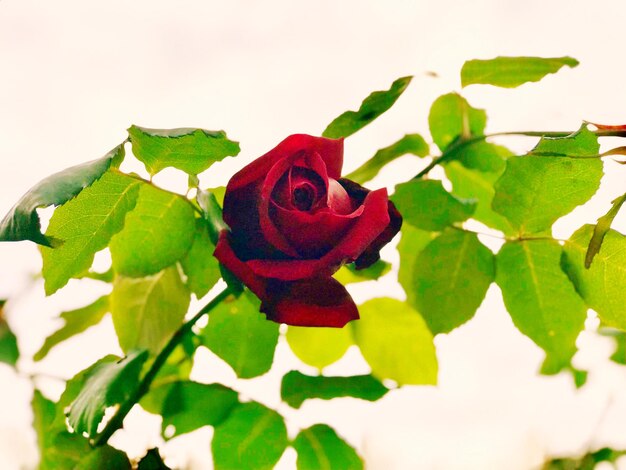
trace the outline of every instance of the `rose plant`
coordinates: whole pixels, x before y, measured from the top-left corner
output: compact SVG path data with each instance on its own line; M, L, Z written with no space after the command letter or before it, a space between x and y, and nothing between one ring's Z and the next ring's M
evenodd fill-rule
M595 225L583 225L564 242L551 236L553 223L590 199L599 187L604 171L603 157L624 155L623 146L600 152L599 137L626 137L626 127L584 123L576 132L486 132L487 115L456 92L437 97L429 111L430 142L418 134L408 134L377 151L357 169L342 177L344 140L391 108L412 80L404 76L364 99L359 109L338 115L319 136L293 134L233 175L221 175L226 187L207 189L201 179L214 163L239 153L239 145L220 130L129 128L127 139L102 158L56 173L27 192L0 222L0 241L29 240L41 245L43 289L48 296L62 289L66 296L95 282L105 286L105 293L87 305L61 313L62 326L47 337L32 361L45 361L63 342L110 317L118 339L111 352L68 380L60 397L38 388L37 373L23 369L17 340L11 330L12 301L0 301L0 361L33 378L33 413L43 469L76 468L104 469L167 468L168 441L208 425L214 428L211 447L215 469L272 468L290 446L296 451L296 468L362 469L360 450L323 422L288 433L285 422L306 400L346 397L374 402L399 387L437 384L438 368L434 336L446 334L471 320L494 281L515 326L545 352L541 374L569 373L577 387L585 385L586 373L571 362L590 307L598 314L602 333L615 338L620 347L611 359L624 365L626 291L623 287L626 237L610 227L626 198L617 197ZM512 88L578 64L571 58L502 57L466 62L461 71L461 86L484 84ZM125 416L140 409L162 417L160 450L152 449L130 455L113 435L124 426ZM282 375L280 387L281 413L255 400L250 385L243 400L238 388L242 381L262 376L272 369ZM384 297L356 303L344 285L388 276L397 280L407 296L401 299ZM411 175L399 174L391 197L384 188L369 191L363 186L391 161L406 154L419 158ZM200 381L191 377L192 366L202 362L197 350L207 348L230 368L235 378L228 386L216 382L210 371ZM332 376L326 368L341 359L350 347L371 368L367 374ZM312 376L300 370L281 371L275 353L281 335L300 362L321 372ZM158 186L152 177L167 167L186 173L189 186L173 192ZM524 155L517 155L492 140L510 135L540 138ZM380 259L380 250L398 234L399 265ZM625 452L589 449L582 461L614 460ZM128 146L146 169L141 175L125 169ZM37 209L56 207L43 234ZM476 226L501 240L501 247L485 246ZM111 265L103 272L93 268L95 254L107 254ZM193 297L205 305L194 313L188 312ZM446 178L433 178L432 169L439 168Z
M331 276L344 264L354 262L358 268L366 268L379 259L379 250L398 233L403 219L388 198L386 188L371 192L356 183L340 178L343 161L343 139L329 139L304 135L291 135L270 151L234 175L226 187L223 216L230 229L222 231L214 255L262 300L261 309L271 320L292 325L331 327L341 327L358 317L357 308L346 289Z

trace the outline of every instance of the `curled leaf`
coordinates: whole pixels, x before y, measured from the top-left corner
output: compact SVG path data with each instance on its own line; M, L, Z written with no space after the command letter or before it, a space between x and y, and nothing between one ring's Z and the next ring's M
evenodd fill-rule
M372 92L363 102L357 111L347 111L336 118L329 124L322 134L323 137L338 139L350 136L371 122L390 108L405 90L413 77L407 76L398 79L394 81L389 90Z
M606 234L609 230L614 219L618 213L621 207L626 200L626 193L612 201L612 206L606 214L598 219L594 229L593 234L588 246L585 256L585 268L589 270L594 257L600 250L603 241Z

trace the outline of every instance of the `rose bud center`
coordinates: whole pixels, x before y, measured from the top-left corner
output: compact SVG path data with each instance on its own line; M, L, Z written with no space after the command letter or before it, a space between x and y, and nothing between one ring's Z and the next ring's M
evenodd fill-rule
M294 188L292 196L292 203L298 210L303 211L309 211L312 207L315 201L316 197L316 191L315 187L311 184L307 182L303 182Z

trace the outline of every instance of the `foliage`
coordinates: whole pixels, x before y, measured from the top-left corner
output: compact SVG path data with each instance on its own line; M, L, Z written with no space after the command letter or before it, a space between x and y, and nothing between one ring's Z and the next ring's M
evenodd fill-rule
M47 338L33 359L41 360L68 339L87 330L110 314L124 357L105 356L66 382L64 393L56 404L35 389L32 404L42 468L132 468L126 454L106 444L135 404L163 418L161 431L166 440L206 426L214 427L212 449L215 468L272 468L290 445L297 453L297 468L361 469L364 463L356 450L326 423L295 430L278 411L239 394L237 384L202 383L190 378L197 348L207 348L230 367L238 379L252 380L269 372L282 340L303 364L318 371L318 376L292 369L281 378L280 399L294 409L313 399L354 398L374 402L404 386L437 384L438 366L434 337L451 332L472 318L494 281L515 326L546 352L542 374L569 371L579 387L587 376L570 364L589 309L597 311L604 333L616 339L615 362L626 363L625 270L626 236L610 226L626 198L618 194L607 214L600 214L596 226L583 225L564 243L551 237L554 223L591 198L599 188L604 171L602 157L621 153L617 150L600 153L599 139L606 135L626 137L624 126L583 125L575 132L512 132L486 135L487 113L456 92L435 98L428 116L430 138L412 132L380 150L345 178L361 185L374 178L388 164L407 153L420 158L414 175L399 175L391 200L405 219L397 247L399 266L382 259L363 270L344 265L329 285L376 282L384 276L396 278L406 293L406 299L375 298L358 306L361 319L339 329L290 326L283 332L258 311L268 309L212 256L219 238L228 228L222 219L224 188L203 189L200 174L225 158L239 154L239 145L223 132L200 129L161 130L130 126L127 140L100 159L55 174L29 190L0 223L1 241L31 240L39 244L43 261L42 274L47 296L61 290L70 282L104 282L111 290L83 307L60 313L61 326ZM480 83L512 89L579 63L571 58L500 57L466 62L461 71L462 87ZM358 110L344 112L327 126L324 137L347 138L390 109L412 81L405 76L365 98ZM552 459L544 468L590 468L598 461L613 461L624 452L603 448L580 457ZM16 368L20 351L3 310L0 302L0 361ZM349 351L360 354L372 372L341 376L323 374ZM167 167L188 175L189 186L175 193L156 186L151 177ZM510 134L540 138L524 155L517 155L492 139ZM119 169L128 144L150 177L125 173ZM495 254L467 222L480 222L504 242ZM169 468L156 449L150 449L135 468ZM111 254L111 268L103 273L92 272L93 257L105 249ZM44 235L36 209L57 205ZM212 300L192 314L188 307L209 294ZM447 179L433 179L431 169L442 168ZM194 324L207 314L208 322L201 328ZM299 286L281 282L281 290Z

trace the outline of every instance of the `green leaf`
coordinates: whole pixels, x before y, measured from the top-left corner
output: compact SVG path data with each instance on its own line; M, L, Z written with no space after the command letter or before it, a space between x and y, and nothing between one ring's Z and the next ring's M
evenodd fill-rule
M456 93L449 93L436 99L431 107L429 115L429 126L432 138L439 148L443 151L453 142L460 138L468 138L474 135L482 135L486 125L487 116L484 110L471 107L465 99Z
M450 230L445 232L426 246L416 259L412 285L415 292L415 307L421 314L433 334L446 333L461 325L471 319L482 302L488 288L495 277L494 254L482 244L474 233L456 230Z
M338 436L332 428L324 424L317 424L301 431L293 442L293 446L298 455L296 463L298 470L311 470L315 469L334 470L359 470L363 469L363 463L361 459L354 449Z
M489 143L482 140L469 144L456 146L450 149L449 154L448 161L458 161L467 169L477 170L482 172L495 173L499 175L504 171L507 159L514 154L505 147L498 145Z
M34 360L38 361L44 358L53 347L69 338L78 334L90 327L98 324L109 310L109 297L106 295L99 298L94 302L84 307L77 309L61 313L60 316L64 321L64 325L47 338L41 348L34 354Z
M283 418L277 413L256 402L242 403L234 409L226 421L216 427L211 445L215 470L252 469L257 470L272 469L278 461L288 445L287 431Z
M99 178L113 165L115 166L124 156L124 149L123 144L113 149L105 157L79 165L71 167L50 176L38 183L26 193L6 215L0 223L0 241L13 241L30 240L45 246L54 246L60 242L49 236L44 236L41 232L40 220L36 209L65 203L77 195Z
M163 416L162 427L163 434L167 439L190 432L207 425L216 426L223 422L238 403L238 396L235 391L220 384L206 384L189 381L177 381L151 389L150 393L142 399L141 404L145 410Z
M57 209L51 218L46 235L65 241L62 245L54 249L46 247L41 248L43 263L42 273L44 278L46 295L50 295L63 286L73 277L80 275L88 270L92 264L95 253L105 248L112 236L123 228L126 214L134 208L141 183L139 180L115 171L108 171L100 179L84 190L76 197Z
M228 230L229 228L222 218L222 209L217 199L216 195L212 192L204 191L199 189L197 193L197 202L203 213L205 219L208 223L209 235L213 244L216 244L220 233L223 230Z
M412 306L416 305L415 297L416 293L413 280L415 271L422 268L416 264L417 259L422 250L437 236L437 233L428 232L415 228L409 224L403 224L401 231L401 238L397 247L400 259L400 264L398 272L398 281L407 295L407 302Z
M518 329L545 350L552 366L548 368L556 371L568 365L576 350L575 341L585 322L587 308L560 266L562 247L554 240L541 239L537 240L506 242L497 256L497 272L496 281L502 292L505 305Z
M4 300L0 300L0 361L14 367L16 364L19 357L19 349L17 343L17 338L10 328L4 317L3 307L5 302Z
M461 81L463 87L473 84L485 84L507 88L514 88L528 82L538 82L546 75L558 72L562 67L566 65L572 68L577 66L580 62L570 57L550 58L528 57L499 57L489 60L471 60L464 63L461 72Z
M585 225L575 232L565 244L562 264L565 271L588 306L596 311L604 324L619 329L626 330L626 312L624 308L626 304L626 291L623 287L626 283L626 237L620 233L612 229L606 233L602 248L595 258L589 269L584 268L584 261L586 250L592 236L593 226Z
M598 219L594 229L593 235L590 241L585 257L585 268L589 268L595 255L600 251L602 243L606 234L610 229L612 223L626 199L626 193L620 197L612 201L612 206L606 214Z
M457 199L444 189L440 180L422 180L411 180L411 181L397 185L391 199L403 216L404 220L417 228L432 231L439 231L457 222L462 222L472 215L476 207L476 201Z
M152 276L141 278L132 278L121 276L116 277L110 299L113 322L121 348L126 352L138 348L145 348L154 353L158 352L166 342L181 325L190 302L190 294L180 277L178 270L174 265Z
M240 150L238 142L229 140L224 131L213 131L185 128L164 130L143 128L133 125L128 130L133 153L145 166L147 170L152 176L167 167L173 167L192 175L196 175L206 170L214 163L222 160L228 156L236 156Z
M73 470L109 470L113 469L118 470L131 470L132 466L128 458L125 453L110 446L102 446L94 449L81 459L75 467L73 467Z
M561 157L582 157L583 161L587 157L592 157L586 159L594 161L599 154L599 145L597 136L593 132L589 131L586 124L583 124L579 130L566 137L559 137L555 138L547 137L542 137L539 142L529 154L536 156Z
M153 274L171 265L184 256L190 249L194 239L195 229L195 218L193 208L189 201L179 195L165 191L145 183L140 189L136 207L127 215L124 229L111 239L110 246L113 268L120 274L133 277L139 277Z
M77 434L71 434L67 431L61 405L53 402L44 397L39 390L35 389L32 401L32 407L34 419L33 426L37 437L40 459L38 469L43 470L53 470L73 468L90 455L93 449L85 438Z
M437 380L437 362L432 335L421 316L407 304L391 298L379 298L368 301L359 307L361 319L353 324L355 339L365 359L371 367L373 375L379 379L392 379L401 385L416 384L435 384Z
M420 157L424 157L430 154L429 146L420 134L408 134L393 144L377 151L375 155L358 168L344 177L361 185L374 178L383 167L397 158L407 154L411 154Z
M148 352L143 350L132 352L122 359L112 356L105 357L87 370L80 373L73 380L84 381L84 385L71 405L68 415L68 421L76 433L85 433L91 438L96 436L98 427L104 416L105 408L122 404L131 397L138 387L139 377L142 367L148 357Z
M598 151L597 137L584 127L580 131L565 138L551 139L543 138L531 155L520 157L512 157L507 160L506 170L495 186L496 191L492 205L493 209L507 218L520 234L538 233L549 229L556 220L590 199L598 188L603 174L602 163L600 159L559 158L558 156L544 156L551 152L555 155L596 155Z
M187 278L187 287L199 298L203 297L217 282L221 277L218 260L212 255L215 249L215 245L211 242L209 235L209 230L207 222L201 219L197 219L195 237L192 246L185 256L181 260L181 265Z
M397 79L393 82L389 90L373 92L363 101L358 111L348 111L335 118L322 133L323 137L338 139L350 136L371 122L390 108L405 90L413 77L409 76Z
M352 337L348 328L317 328L289 326L286 335L286 339L291 349L296 356L305 363L321 370L325 367L339 360L353 343Z
M391 270L391 264L380 259L365 269L357 269L353 264L345 265L332 276L342 284L357 283L372 280L376 280L386 274Z
M157 448L151 448L147 453L138 463L137 470L170 470L172 469L165 464L162 459Z
M383 397L389 391L382 383L371 375L343 376L330 377L326 376L307 376L296 370L292 370L283 376L281 387L281 397L290 407L299 408L308 399L319 399L328 400L341 397L350 397L370 401L375 401Z
M456 161L450 161L445 166L445 171L447 177L453 185L452 194L462 199L472 199L476 201L476 208L472 218L492 228L500 231L507 235L511 235L515 232L508 220L503 216L492 209L492 201L495 194L494 184L498 179L500 175L496 173L485 172L469 169Z
M229 297L211 312L208 325L204 329L202 333L204 343L208 348L232 367L239 378L252 378L266 373L272 366L275 350L279 334L279 325L266 319L259 311L259 302L251 295L245 294L236 299Z

